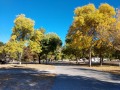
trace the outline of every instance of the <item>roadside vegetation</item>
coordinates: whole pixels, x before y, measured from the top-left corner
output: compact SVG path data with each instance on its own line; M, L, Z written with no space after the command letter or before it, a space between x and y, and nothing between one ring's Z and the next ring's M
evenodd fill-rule
M95 66L94 66L90 68L96 70L101 71L108 72L114 74L120 75L120 67L116 66L106 65L101 66L103 67Z
M100 65L102 66L104 59L105 58L110 61L114 59L116 59L120 60L120 10L113 7L106 3L105 4L101 4L98 9L93 5L95 4L89 4L81 7L77 7L74 12L75 13L73 22L68 31L68 33L66 37L66 44L63 48L63 52L68 55L71 57L69 58L75 58L76 60L81 58L85 58L89 59L89 66L93 65L92 64L92 57L99 57L100 59Z
M12 33L10 38L8 42L4 43L0 41L0 63L12 62L17 63L39 63L39 64L43 63L47 64L54 61L61 60L73 60L77 62L81 59L84 62L90 66L91 66L95 59L93 61L93 56L97 61L101 67L103 63L107 61L117 60L117 65L119 65L120 61L120 10L113 7L106 3L103 3L105 4L101 4L97 9L93 4L89 4L81 7L77 7L74 11L74 18L73 22L69 28L68 32L66 36L66 42L64 46L62 46L62 41L58 35L56 33L52 32L46 33L46 30L43 28L36 29L34 28L35 24L35 21L27 17L23 14L17 15L17 16L14 21L14 25L12 28Z

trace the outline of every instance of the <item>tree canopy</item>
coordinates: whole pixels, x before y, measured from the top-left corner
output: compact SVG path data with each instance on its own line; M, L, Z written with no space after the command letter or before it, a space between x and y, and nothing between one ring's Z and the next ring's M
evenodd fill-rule
M102 3L97 9L94 4L90 4L83 6L75 8L73 21L70 27L66 36L66 43L62 48L62 41L59 36L55 33L49 33L51 32L46 33L46 30L43 28L36 29L34 28L35 24L35 21L27 17L23 14L17 15L17 16L14 21L14 25L12 29L12 33L10 39L7 43L0 42L0 55L4 54L3 57L9 56L10 58L17 59L20 61L26 58L32 59L36 58L39 60L39 64L41 59L46 59L46 63L48 58L49 59L53 58L62 57L65 55L69 57L69 58L73 57L77 60L78 58L89 57L89 64L91 67L91 58L94 56L100 57L101 65L102 65L103 58L107 55L109 56L113 54L118 53L120 52L120 10L118 9L115 10L115 8L106 3ZM117 57L119 56L118 54Z
M91 51L93 47L95 47L99 49L99 54L103 53L103 52L108 49L105 48L109 47L113 47L113 42L114 42L111 38L112 33L117 31L117 27L118 29L120 26L118 24L119 24L115 16L116 15L116 11L115 11L114 7L113 7L106 3L102 4L101 4L98 9L93 5L95 4L89 4L81 7L77 7L74 12L75 14L73 22L70 28L66 37L66 44L75 49L82 51L83 49L85 50L89 50L90 54L89 53L90 63L91 65ZM117 23L116 26L115 23ZM99 56L102 57L102 55ZM114 30L113 28L114 25ZM113 37L115 37L114 35Z
M16 39L20 41L20 40L24 41L30 39L30 38L34 32L34 21L29 18L26 18L24 14L19 14L21 15L18 15L14 21L14 24L13 31L12 35L16 35Z

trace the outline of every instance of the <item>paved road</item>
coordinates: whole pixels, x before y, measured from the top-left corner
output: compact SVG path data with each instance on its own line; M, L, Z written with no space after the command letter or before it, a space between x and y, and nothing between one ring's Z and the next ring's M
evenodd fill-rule
M56 67L56 71L57 75L55 79L54 85L52 89L53 90L120 90L120 76L107 73L94 70L90 70L89 68L84 68L77 66L68 66L70 65L66 66L58 65Z

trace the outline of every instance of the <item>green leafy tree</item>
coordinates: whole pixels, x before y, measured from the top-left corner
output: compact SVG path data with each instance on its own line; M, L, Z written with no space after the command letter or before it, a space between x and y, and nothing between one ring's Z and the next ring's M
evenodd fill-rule
M0 42L0 47L5 45L4 44L3 42Z
M47 56L46 57L46 64L47 62L47 57L50 52L52 56L53 53L54 54L57 49L59 49L60 46L61 48L62 42L60 38L57 34L53 33L48 33L48 35L47 33L41 41L42 49L41 57L43 55Z

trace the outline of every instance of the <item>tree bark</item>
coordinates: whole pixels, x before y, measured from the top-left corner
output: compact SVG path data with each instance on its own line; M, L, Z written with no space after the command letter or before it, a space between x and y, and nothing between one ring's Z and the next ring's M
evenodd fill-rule
M41 57L40 59L41 55L39 53L38 58L39 60L39 64L41 64Z
M5 61L4 59L5 62L7 58L7 54L5 54L4 57Z
M22 53L19 52L18 55L19 64L21 64Z
M91 55L92 47L90 47L89 52L89 67L91 67L92 63L91 59Z
M100 58L100 65L101 67L103 63L103 59L101 51L99 56Z
M46 56L46 65L48 62L47 57L47 53Z
M76 64L78 64L78 60L76 56Z
M103 57L101 57L100 60L100 64L102 67L103 63Z

